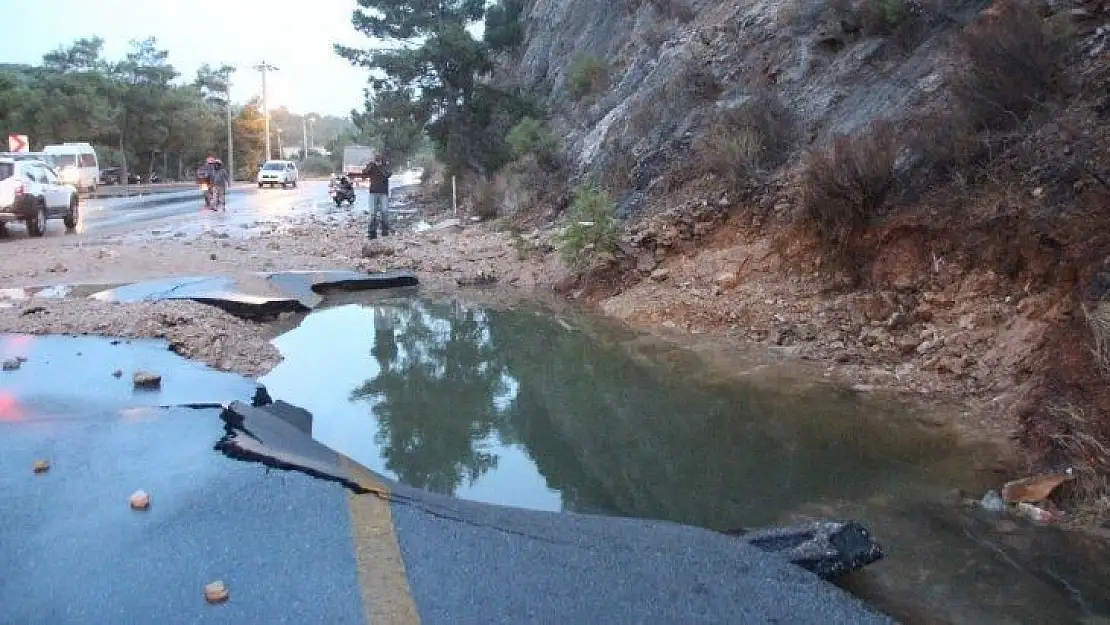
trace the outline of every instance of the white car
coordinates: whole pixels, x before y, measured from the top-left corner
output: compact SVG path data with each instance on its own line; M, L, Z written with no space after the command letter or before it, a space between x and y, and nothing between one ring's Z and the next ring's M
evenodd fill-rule
M76 228L79 218L79 201L76 187L62 182L53 168L43 161L6 158L0 158L0 230L6 229L8 223L20 221L25 223L30 236L37 237L45 234L48 219L62 219L68 229Z
M43 151L49 158L48 163L55 168L58 175L64 183L74 185L80 191L95 191L100 179L100 171L99 162L94 148L87 142L67 142L60 145L45 145Z
M275 186L279 184L284 188L288 188L289 186L296 187L298 182L299 174L296 164L294 162L285 160L272 160L266 162L260 170L257 176L257 182L260 189L265 185Z

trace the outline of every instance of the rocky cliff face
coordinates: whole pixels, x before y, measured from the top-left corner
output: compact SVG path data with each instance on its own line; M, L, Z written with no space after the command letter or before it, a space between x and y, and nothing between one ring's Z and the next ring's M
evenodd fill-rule
M1110 479L1110 398L1104 345L1110 345L1110 305L1096 276L1109 274L1110 240L1100 234L1110 227L1110 95L1110 3L1095 0L531 0L524 10L525 39L497 78L524 87L545 105L570 171L553 179L573 185L592 179L615 193L620 217L632 217L614 254L601 254L591 274L565 282L564 291L631 321L728 332L877 372L867 383L928 391L944 388L975 400L968 426L1002 441L1015 433L1035 461L1080 463L1096 487ZM881 315L860 314L859 301L888 301ZM1086 447L1060 443L1081 438L1095 442Z
M753 100L779 105L790 115L793 128L787 149L794 150L841 133L851 133L876 118L898 120L910 117L923 106L940 99L946 62L944 37L947 27L973 15L979 5L943 11L906 4L904 22L913 25L894 36L868 36L889 31L852 4L806 0L755 0L741 3L717 0L533 0L524 11L526 42L509 69L512 79L538 95L552 113L556 131L580 174L597 170L612 178L627 175L630 191L646 191L672 161L710 128L713 118ZM582 73L598 74L590 92L582 93Z

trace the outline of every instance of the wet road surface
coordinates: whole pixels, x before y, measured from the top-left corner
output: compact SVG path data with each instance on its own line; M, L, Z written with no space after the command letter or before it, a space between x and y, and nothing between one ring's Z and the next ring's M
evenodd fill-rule
M176 236L191 236L213 229L236 233L264 224L282 224L294 218L316 215L344 215L365 213L369 207L366 187L356 188L356 204L336 207L328 197L326 180L304 180L295 188L258 188L252 184L239 184L228 193L226 211L217 212L204 209L199 187L133 197L103 198L86 199L81 202L79 222L75 232L67 232L60 220L48 221L46 237L73 235L113 235L124 234L144 239L153 239ZM390 182L394 195L391 201L391 210L404 210L398 204L405 190L420 181L420 171L408 171L393 177ZM11 224L7 236L19 239L28 237L23 224Z
M205 623L482 623L565 622L740 623L887 623L850 596L789 563L717 533L669 523L519 510L463 501L391 483L317 443L294 427L268 429L282 437L277 446L327 461L372 487L361 495L332 481L232 459L213 449L228 430L227 413L207 405L266 399L253 382L184 361L157 341L110 342L105 339L0 335L0 359L26 357L20 369L0 374L0 522L0 606L0 623L103 623L126 622ZM138 368L163 374L162 391L134 391L130 376ZM218 579L228 584L231 600L218 606L205 603L203 585ZM151 509L139 513L128 508L128 495L139 488L151 493ZM50 471L36 475L31 468L37 459L50 460Z
M233 189L227 196L227 211L223 213L205 210L199 190L166 193L138 200L132 198L88 201L85 205L79 232L93 233L117 231L147 225L173 229L210 223L236 224L285 218L296 215L323 211L334 207L327 195L327 182L305 181L296 188L285 189L244 186Z

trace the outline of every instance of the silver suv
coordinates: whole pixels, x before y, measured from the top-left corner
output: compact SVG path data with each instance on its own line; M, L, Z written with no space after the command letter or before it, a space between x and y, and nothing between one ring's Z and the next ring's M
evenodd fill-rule
M76 188L61 181L55 171L46 163L40 160L5 158L0 158L0 232L6 229L8 223L19 221L25 222L29 236L39 237L45 234L48 219L62 219L67 229L76 228L79 218L78 194Z

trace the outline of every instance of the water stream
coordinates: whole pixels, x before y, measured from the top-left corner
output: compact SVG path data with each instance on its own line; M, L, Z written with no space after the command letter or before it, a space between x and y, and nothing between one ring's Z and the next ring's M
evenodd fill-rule
M340 305L313 313L274 342L286 360L261 380L273 395L314 412L313 436L365 465L407 484L474 500L536 509L665 519L720 530L769 525L814 516L855 518L869 525L888 551L888 558L845 580L842 585L906 623L1087 623L1110 611L1110 572L1099 566L1104 554L1057 530L1037 528L963 507L948 495L955 486L980 491L996 479L982 468L990 464L989 451L959 443L951 432L919 417L923 409L875 400L819 383L791 383L779 375L733 377L711 368L695 353L587 316L556 315L538 307L492 308L445 301L394 298Z

